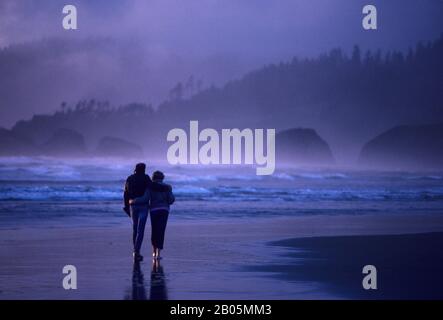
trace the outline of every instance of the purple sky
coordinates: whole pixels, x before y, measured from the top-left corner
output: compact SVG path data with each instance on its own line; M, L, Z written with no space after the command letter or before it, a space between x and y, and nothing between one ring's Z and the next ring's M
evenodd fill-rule
M68 1L77 6L79 31L64 31L61 26L63 1L1 0L0 5L0 47L7 47L0 56L0 77L0 126L11 127L17 120L29 118L34 114L55 111L63 100L72 103L83 98L107 99L116 104L131 102L151 102L157 104L166 98L168 91L176 82L185 80L192 74L207 85L213 83L219 85L248 71L266 64L290 59L294 56L314 56L338 46L349 52L355 43L366 49L395 49L404 50L420 41L434 40L443 32L443 0L392 0L388 1L346 0L280 0L276 1L262 0L120 0ZM378 9L379 31L365 31L361 27L362 9L365 4L375 4ZM50 43L45 45L41 39L60 39L71 44L57 49ZM10 64L11 57L19 57L27 63ZM91 39L86 44L83 39Z

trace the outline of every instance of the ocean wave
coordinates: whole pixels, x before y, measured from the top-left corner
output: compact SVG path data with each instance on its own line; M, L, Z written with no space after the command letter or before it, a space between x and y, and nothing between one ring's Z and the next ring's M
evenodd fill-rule
M443 176L437 175L423 175L419 176L408 176L404 177L404 179L409 180L443 180Z
M5 200L40 201L95 201L99 200L103 201L117 200L122 198L122 190L119 188L112 188L94 187L81 185L75 186L53 186L44 185L40 186L30 186L8 187L0 187L0 200L7 201Z
M223 176L224 179L229 180L248 181L253 181L262 180L264 179L263 177L265 176L259 176L254 174L248 175L240 175L236 174L238 175L227 175Z
M266 201L270 202L277 201L428 201L443 200L443 188L418 189L414 190L364 189L350 189L300 188L250 187L232 186L222 186L202 187L204 186L188 185L180 185L174 188L174 192L181 201L195 200L208 201L229 200L242 201ZM121 201L123 190L121 183L112 183L97 185L91 182L87 184L68 184L58 183L38 184L34 183L14 185L6 184L0 185L0 201L12 200L43 201Z
M174 189L174 193L180 195L188 195L186 194L193 195L200 195L204 194L205 195L213 193L208 189L203 187L188 185L184 185L186 186L181 186Z
M68 179L70 180L75 179L79 179L81 176L80 172L74 168L70 166L64 165L53 165L51 166L33 166L23 169L25 174L34 175L40 177L54 178L63 179Z
M168 181L173 182L171 183L178 182L188 182L186 183L193 182L216 181L218 181L218 177L214 175L194 176L196 175L190 176L192 175L177 174L171 173L173 174L168 174Z
M294 176L298 178L311 179L317 179L315 180L322 179L345 179L349 177L345 174L339 173L328 173L324 174L312 173L299 173L301 174L297 174Z
M178 169L174 167L165 169L166 181L172 184L175 193L180 201L227 201L243 202L260 201L275 202L286 201L290 202L303 201L429 201L443 200L443 176L437 173L416 173L384 174L376 173L334 172L278 171L272 176L258 176L254 173L246 174L246 170L212 169ZM128 164L97 163L65 162L60 160L44 158L0 158L0 201L121 201L122 197L124 179L132 172L132 165Z
M286 173L277 173L272 176L272 177L278 179L283 180L287 180L291 181L295 180L294 176L291 175Z

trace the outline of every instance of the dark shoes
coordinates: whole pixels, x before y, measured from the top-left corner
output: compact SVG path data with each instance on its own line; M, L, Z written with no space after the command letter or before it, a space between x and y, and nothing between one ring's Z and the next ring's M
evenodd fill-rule
M134 262L139 262L143 261L143 256L138 253L133 253Z

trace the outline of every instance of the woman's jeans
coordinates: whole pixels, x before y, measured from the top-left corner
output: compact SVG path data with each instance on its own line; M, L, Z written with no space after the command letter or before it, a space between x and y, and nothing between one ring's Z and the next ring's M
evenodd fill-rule
M156 248L163 249L165 233L169 212L166 210L155 210L151 212L150 216L151 220L151 229L152 227L151 239L152 245Z
M131 216L133 224L133 237L134 253L139 254L142 244L144 235L145 227L148 215L148 210L147 206L137 205L131 205L130 208Z

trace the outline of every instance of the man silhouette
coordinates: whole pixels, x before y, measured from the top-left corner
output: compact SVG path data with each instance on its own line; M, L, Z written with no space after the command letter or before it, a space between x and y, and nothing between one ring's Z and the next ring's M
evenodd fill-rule
M143 196L146 190L154 188L155 190L162 191L169 191L167 187L160 185L153 185L153 184L149 176L145 174L146 168L146 164L142 163L138 163L135 167L134 173L127 178L124 190L124 207L123 209L132 220L133 226L133 257L135 262L143 261L143 256L139 253L142 245L147 217L148 217L149 203L141 204L129 204L129 200Z

